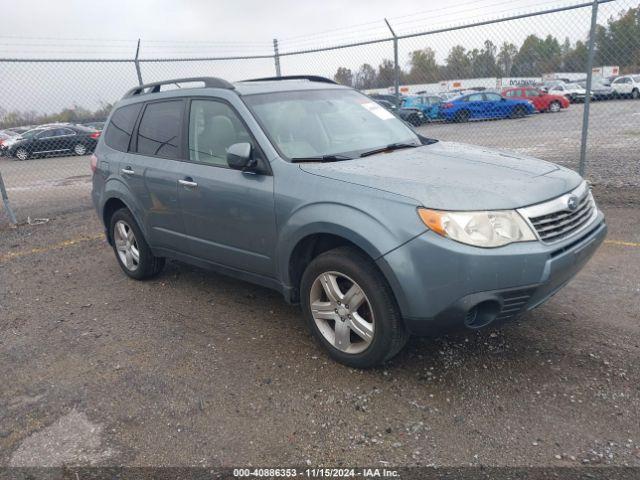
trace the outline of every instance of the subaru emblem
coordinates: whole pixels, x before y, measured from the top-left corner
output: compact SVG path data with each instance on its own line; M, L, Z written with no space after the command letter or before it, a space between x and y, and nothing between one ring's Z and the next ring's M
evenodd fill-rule
M574 195L573 195L569 197L567 201L567 206L569 210L576 210L578 206L578 198Z

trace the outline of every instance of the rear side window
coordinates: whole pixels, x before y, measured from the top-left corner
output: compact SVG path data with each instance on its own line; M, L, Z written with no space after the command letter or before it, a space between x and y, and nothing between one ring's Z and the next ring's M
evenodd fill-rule
M178 159L180 133L182 129L182 120L184 105L182 100L177 101L155 102L147 105L144 112L138 128L137 137L137 153L145 155L156 156L172 159Z
M105 143L112 148L127 153L135 122L142 107L141 103L124 106L117 109L112 116L105 133Z

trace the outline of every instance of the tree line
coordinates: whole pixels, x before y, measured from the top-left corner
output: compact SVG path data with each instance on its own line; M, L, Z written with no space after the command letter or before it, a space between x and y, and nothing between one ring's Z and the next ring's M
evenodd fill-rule
M76 105L62 109L59 113L43 114L32 110L28 111L18 111L16 110L8 111L0 107L0 129L29 125L39 125L51 123L83 123L97 121L104 121L108 116L114 104L102 102L97 110L92 111L80 106Z
M527 36L519 48L511 42L504 42L498 46L486 39L482 47L468 50L462 45L453 46L442 64L437 62L435 51L429 47L409 52L408 68L400 68L400 84L434 83L445 80L490 77L539 77L546 73L559 72L587 72L588 40L577 40L574 45L567 37L562 43L552 35L542 37L532 34ZM640 6L622 13L616 18L610 18L606 25L598 25L595 34L595 51L594 66L618 65L624 73L632 73L640 70ZM394 63L384 58L376 68L366 62L355 71L340 66L334 76L334 81L361 89L389 87L394 84Z

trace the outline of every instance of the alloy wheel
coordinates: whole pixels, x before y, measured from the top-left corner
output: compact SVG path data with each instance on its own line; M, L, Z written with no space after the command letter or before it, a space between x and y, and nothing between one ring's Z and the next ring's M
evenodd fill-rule
M114 227L113 237L116 251L121 262L128 270L133 272L139 267L140 255L138 244L134 233L130 226L122 220L119 220Z
M87 148L82 144L76 144L74 148L74 153L77 155L85 155L87 152Z
M560 111L561 107L559 103L554 101L549 106L549 111L553 113L556 113Z
M314 281L310 290L310 303L312 316L318 329L326 341L340 351L350 354L357 354L367 350L374 338L375 320L370 302L363 290L355 281L340 272L331 271L320 274Z
M20 160L24 160L28 159L28 153L26 149L21 148L16 151L16 157Z

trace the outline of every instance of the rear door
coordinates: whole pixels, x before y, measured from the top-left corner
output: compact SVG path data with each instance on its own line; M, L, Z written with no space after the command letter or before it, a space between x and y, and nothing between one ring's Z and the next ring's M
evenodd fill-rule
M144 107L133 136L130 152L124 156L120 166L121 177L129 186L143 210L146 221L148 241L151 246L165 248L182 252L188 252L187 243L184 236L184 224L182 220L177 193L178 183L184 164L179 160L185 156L182 142L182 136L185 101L181 99L173 99L149 102Z
M56 147L61 151L71 151L78 139L75 131L69 128L64 127L56 129Z
M127 153L119 156L118 173L120 180L126 184L137 205L138 211L145 224L147 241L151 246L186 252L184 229L178 202L178 180L183 163L179 160L184 156L184 148L181 144L185 101L181 99L173 99L148 102L143 106L130 139ZM140 103L123 107L123 115L118 119L119 110L115 112L107 130L105 142L108 146L119 127L123 132L128 131L132 116L140 107ZM123 136L121 148L123 148L128 137ZM114 135L109 132L113 127ZM132 111L126 112L127 107Z
M188 157L180 177L179 194L186 232L189 237L192 255L220 265L265 276L273 276L275 270L273 260L276 237L273 182L268 163L262 154L257 143L233 107L224 101L209 97L191 99L187 137ZM254 157L261 166L262 173L247 173L229 168L226 159L226 149L234 143L251 143Z

